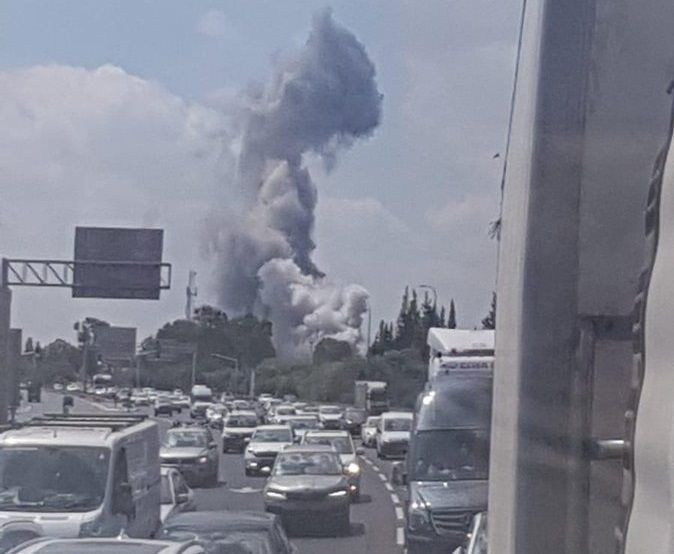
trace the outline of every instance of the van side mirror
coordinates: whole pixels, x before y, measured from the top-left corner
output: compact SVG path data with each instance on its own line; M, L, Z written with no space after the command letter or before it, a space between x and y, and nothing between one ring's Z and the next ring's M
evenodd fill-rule
M392 465L392 476L391 480L393 484L399 486L403 486L407 485L407 477L406 466L404 462L394 462Z
M118 514L122 514L131 517L134 508L131 483L123 482L118 484L115 492L115 496L112 508L113 513Z
M189 494L187 493L178 493L176 496L176 503L179 504L183 504L188 502L189 500Z

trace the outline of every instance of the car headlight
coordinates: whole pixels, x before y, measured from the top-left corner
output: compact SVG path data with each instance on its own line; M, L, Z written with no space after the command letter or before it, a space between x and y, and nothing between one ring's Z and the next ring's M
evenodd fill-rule
M275 499L286 499L286 494L279 491L269 490L267 490L265 494L267 497Z
M208 462L208 458L207 456L203 456L199 458L198 458L197 462L203 464Z
M360 474L361 469L359 465L355 462L351 462L346 466L346 470L348 474L354 476Z
M334 497L343 497L348 495L348 491L344 490L339 490L332 492L327 496Z
M408 508L408 525L411 530L422 530L430 528L431 524L430 520L429 507L425 501L417 494L415 494Z

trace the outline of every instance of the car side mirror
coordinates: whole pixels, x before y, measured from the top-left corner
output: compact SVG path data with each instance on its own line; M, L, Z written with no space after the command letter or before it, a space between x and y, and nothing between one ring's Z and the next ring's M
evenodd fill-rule
M394 462L392 465L392 476L391 480L394 485L401 486L405 486L407 483L407 476L406 467L404 462Z
M126 515L130 517L133 511L134 505L133 506L132 488L129 482L119 483L113 508L113 513Z
M178 493L176 496L176 503L179 504L183 504L189 502L189 494L187 493Z
M250 443L251 439L250 437L245 437L243 440L244 444L246 444L246 445Z
M293 440L293 441L295 444L299 444L301 440L301 437L299 436L295 436Z

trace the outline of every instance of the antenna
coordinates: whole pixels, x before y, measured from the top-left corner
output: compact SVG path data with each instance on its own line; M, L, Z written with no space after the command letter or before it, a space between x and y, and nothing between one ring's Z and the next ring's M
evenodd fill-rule
M196 284L196 279L197 273L193 270L189 270L188 284L186 288L186 296L185 319L191 320L193 316L193 298L197 297L198 291Z

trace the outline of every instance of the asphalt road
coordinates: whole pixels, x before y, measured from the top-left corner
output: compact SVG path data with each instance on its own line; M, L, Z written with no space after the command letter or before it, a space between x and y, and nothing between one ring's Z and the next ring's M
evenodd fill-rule
M368 448L361 462L362 472L362 496L360 502L351 506L351 527L348 535L336 537L320 536L321 528L306 529L307 536L296 536L290 537L301 554L394 554L403 552L403 493L390 484L391 462L377 460L375 451ZM242 454L221 454L218 487L195 489L195 501L197 510L264 510L261 491L264 484L264 478L245 477ZM17 418L23 419L49 412L61 412L61 395L45 391L40 404L25 405L18 411ZM74 413L111 413L115 410L111 403L98 403L75 397ZM154 418L158 421L162 434L170 426L171 420L165 417ZM175 418L183 420L189 418L185 411ZM145 408L144 412L149 414L150 408Z

